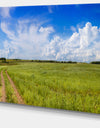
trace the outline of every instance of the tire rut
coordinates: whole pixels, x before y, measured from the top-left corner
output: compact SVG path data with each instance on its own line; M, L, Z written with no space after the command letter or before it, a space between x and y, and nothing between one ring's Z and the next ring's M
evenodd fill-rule
M7 71L5 71L9 81L10 81L10 83L14 90L15 94L15 96L16 96L18 100L18 104L25 104L17 89L14 83L8 74Z
M1 102L6 102L6 96L5 87L5 83L3 75L3 71L1 71L1 79L2 89L2 93Z

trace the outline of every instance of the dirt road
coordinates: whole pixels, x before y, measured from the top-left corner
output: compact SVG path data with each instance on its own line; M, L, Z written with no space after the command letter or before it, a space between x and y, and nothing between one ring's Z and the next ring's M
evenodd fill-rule
M15 93L15 97L16 96L18 100L18 104L24 104L24 102L17 89L14 83L8 74L7 71L5 71L8 78L12 87L13 87Z
M6 102L6 96L5 87L5 83L3 75L3 71L1 71L1 78L2 90L2 95L1 102Z

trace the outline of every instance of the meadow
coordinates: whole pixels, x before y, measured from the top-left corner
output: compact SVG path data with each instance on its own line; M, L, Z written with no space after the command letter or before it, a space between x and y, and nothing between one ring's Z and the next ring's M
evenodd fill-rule
M21 95L26 105L30 105L44 107L62 109L80 111L85 112L100 113L100 65L94 64L86 64L78 63L80 64L60 63L49 63L42 62L44 63L34 62L21 62L20 64L14 65L4 66L0 66L0 70L3 70L3 74L5 81L5 86L6 92L7 102L12 103L18 103L13 89L10 85L5 72L6 70L16 86L20 95ZM1 91L1 85L0 87L0 93Z

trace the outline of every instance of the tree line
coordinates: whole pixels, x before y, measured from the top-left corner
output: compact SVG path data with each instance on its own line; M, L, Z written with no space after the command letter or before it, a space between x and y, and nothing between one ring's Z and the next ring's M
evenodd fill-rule
M78 63L83 63L83 62L69 61L63 61L49 60L30 60L16 59L7 59L3 57L1 59L0 57L1 62L5 63L9 61L10 63L10 61L14 62L18 61L16 62L40 62L43 63L41 62L49 63L47 62L52 63L75 63L73 64ZM89 62L92 64L100 64L100 61L91 61L93 62Z

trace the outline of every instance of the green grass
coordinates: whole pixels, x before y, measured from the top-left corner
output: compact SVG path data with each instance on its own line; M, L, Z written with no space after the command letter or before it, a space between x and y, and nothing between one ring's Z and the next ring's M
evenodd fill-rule
M9 74L13 80L20 94L24 100L24 102L28 105L40 106L44 107L55 108L73 110L79 111L96 113L100 113L100 65L86 64L76 64L56 63L27 63L23 62L25 63L21 63L18 65L6 66L1 66L0 69L1 70L5 68L5 70L7 69ZM6 86L7 102L13 103L17 103L17 100L14 94L14 91L9 82L4 72L4 77Z
M0 101L1 101L1 97L2 97L2 84L1 84L1 76L0 76ZM1 74L0 74L1 75Z
M18 103L17 99L15 95L14 90L11 86L11 85L7 77L5 72L3 72L3 76L5 81L5 85L6 95L6 102L11 103Z
M0 65L0 100L1 102L2 94L2 89L1 76L1 70L5 67L1 67Z
M8 66L8 72L11 77L15 83L17 87L19 92L27 105L41 106L44 107L55 108L73 110L79 111L96 113L100 113L100 65L84 64L77 64L49 63L20 63L20 65L18 65Z

